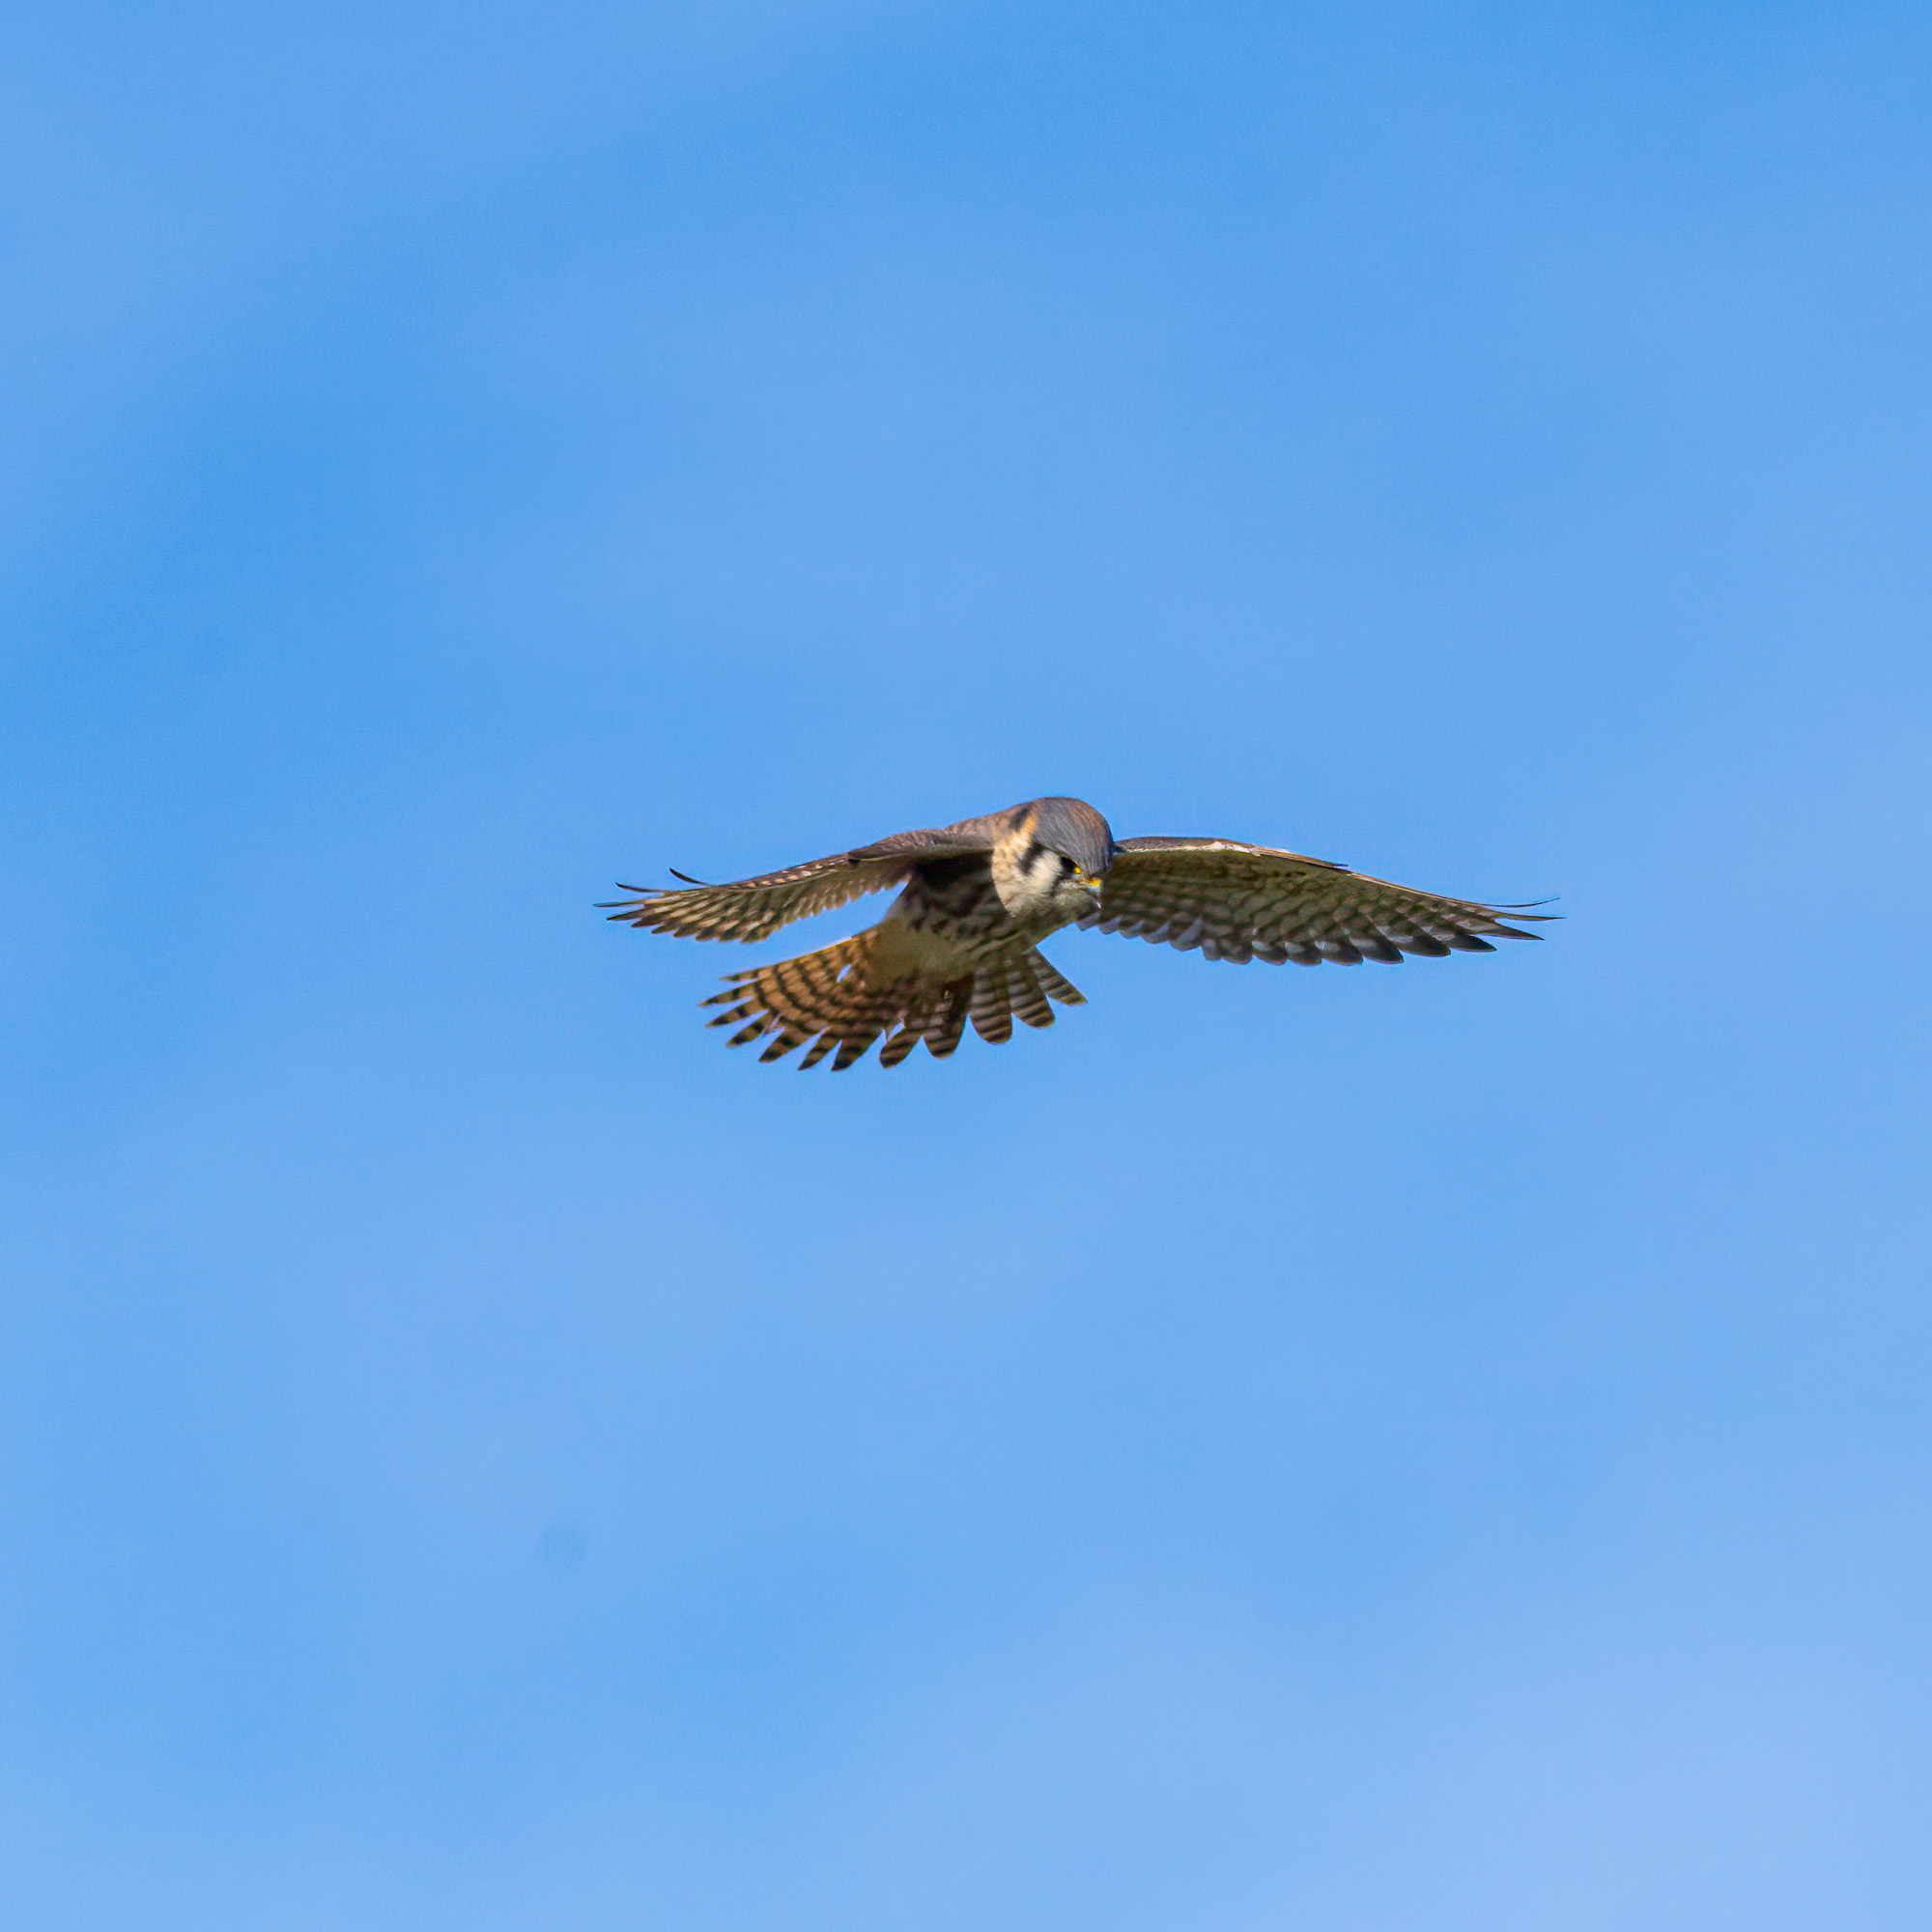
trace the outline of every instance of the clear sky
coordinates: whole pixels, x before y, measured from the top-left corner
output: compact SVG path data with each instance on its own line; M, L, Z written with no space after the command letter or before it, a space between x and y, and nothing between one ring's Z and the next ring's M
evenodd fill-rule
M61 4L13 8L0 92L0 837L6 1160L0 1183L0 1876L21 1926L489 1932L1508 1932L1920 1927L1932 1921L1932 1335L1926 1175L1932 423L1932 16L1921 7L1166 4ZM728 1053L696 1008L723 971L855 929L861 907L745 954L605 924L611 881L735 876L1046 792L1090 798L1121 834L1202 831L1294 847L1441 892L1561 903L1548 944L1398 967L1243 968L1075 931L1046 949L1092 1000L1049 1033L833 1077Z

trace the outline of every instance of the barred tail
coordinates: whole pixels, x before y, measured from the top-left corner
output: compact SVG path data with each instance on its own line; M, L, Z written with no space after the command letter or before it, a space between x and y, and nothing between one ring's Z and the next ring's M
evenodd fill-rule
M1035 950L988 964L946 983L917 976L887 979L876 974L876 928L823 950L727 977L726 989L701 1004L724 1008L709 1025L740 1025L727 1043L734 1046L770 1035L760 1060L777 1061L810 1040L800 1066L810 1066L836 1050L834 1071L849 1067L882 1036L881 1065L897 1065L923 1037L934 1058L947 1058L957 1047L969 1017L981 1038L998 1043L1010 1037L1013 1015L1037 1028L1054 1023L1049 999L1065 1005L1084 1004L1084 997Z

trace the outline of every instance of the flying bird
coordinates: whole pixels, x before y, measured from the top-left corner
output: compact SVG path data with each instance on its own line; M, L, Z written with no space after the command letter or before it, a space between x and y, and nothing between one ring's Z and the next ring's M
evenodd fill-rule
M727 989L701 1004L724 1009L709 1024L735 1027L731 1046L769 1037L760 1060L774 1062L810 1041L802 1066L835 1054L834 1070L849 1067L881 1037L880 1064L897 1065L922 1038L935 1059L952 1054L969 1019L983 1040L1008 1040L1014 1016L1037 1028L1053 1024L1052 1004L1084 1005L1084 997L1037 951L1038 941L1069 923L1200 951L1209 959L1316 964L1492 951L1492 938L1537 939L1502 918L1534 921L1549 915L1436 896L1292 852L1217 838L1143 837L1116 842L1102 814L1079 799L1048 796L941 828L902 832L865 846L734 883L660 888L619 887L637 896L599 908L641 929L707 940L760 941L787 923L895 885L903 889L883 921L826 949L725 977Z

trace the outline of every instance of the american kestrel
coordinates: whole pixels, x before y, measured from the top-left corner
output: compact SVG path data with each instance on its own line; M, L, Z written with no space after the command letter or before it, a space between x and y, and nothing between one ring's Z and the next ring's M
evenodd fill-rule
M836 855L730 884L622 889L638 896L613 903L610 917L646 929L708 940L760 941L786 923L896 884L904 889L880 923L823 950L726 977L727 990L702 1003L724 1008L710 1025L738 1025L731 1046L770 1035L760 1060L774 1061L811 1041L801 1065L809 1067L836 1049L835 1069L849 1067L883 1035L880 1064L897 1065L923 1037L935 1059L954 1051L968 1018L985 1041L1009 1039L1014 1015L1036 1028L1053 1024L1052 1003L1082 1005L1085 999L1037 950L1039 940L1069 923L1140 937L1233 962L1399 961L1403 955L1493 951L1490 938L1536 939L1500 918L1544 919L1533 911L1450 899L1361 875L1333 863L1229 839L1153 837L1116 841L1102 814L1077 798L1046 797L941 828L906 832Z

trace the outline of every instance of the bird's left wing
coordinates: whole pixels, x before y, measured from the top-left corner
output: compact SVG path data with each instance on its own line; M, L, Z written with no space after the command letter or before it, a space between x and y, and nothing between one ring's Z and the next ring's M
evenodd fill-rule
M706 940L756 941L783 925L904 881L923 859L990 850L991 838L960 828L908 831L859 848L737 882L678 888L624 888L638 896L611 904L610 918L645 929Z
M1441 955L1456 951L1492 952L1491 938L1536 939L1502 919L1541 920L1549 917L1522 909L1446 898L1352 872L1344 867L1294 853L1217 838L1140 838L1119 843L1096 908L1079 923L1188 950L1199 945L1206 957L1237 960L1359 963L1364 957L1395 962L1405 953Z

